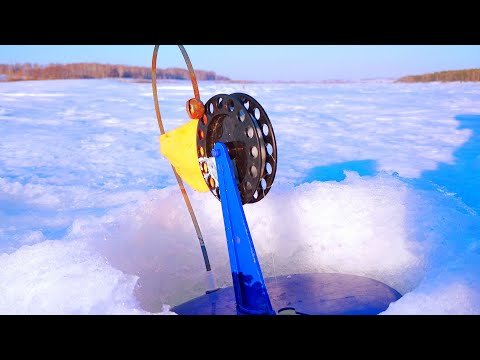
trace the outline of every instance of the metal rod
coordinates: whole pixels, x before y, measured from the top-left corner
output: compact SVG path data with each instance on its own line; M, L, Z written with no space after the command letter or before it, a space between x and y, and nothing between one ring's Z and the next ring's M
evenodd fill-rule
M174 173L191 218L199 241L207 273L211 271L211 268L206 247L196 216L182 181L180 177L172 165L172 169ZM158 124L161 134L165 133L161 117L157 91L156 76L156 69L157 57L159 45L155 45L152 58L152 86L155 109ZM188 68L194 92L194 96L200 101L200 96L194 71L187 53L182 45L178 45L182 53ZM209 286L215 286L214 283Z

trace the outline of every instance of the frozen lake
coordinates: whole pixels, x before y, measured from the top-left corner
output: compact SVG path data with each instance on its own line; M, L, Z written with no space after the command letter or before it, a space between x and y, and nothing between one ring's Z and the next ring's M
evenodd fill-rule
M367 276L385 283L405 295L387 309L386 314L480 314L480 83L393 84L389 83L319 84L245 84L200 82L200 93L204 102L217 93L245 92L257 99L269 115L277 138L278 164L275 182L266 199L244 208L265 277L291 273L336 272ZM168 307L205 293L204 265L198 241L169 164L159 153L158 131L150 84L102 80L61 80L51 81L0 83L0 314L92 314L169 313ZM189 191L219 285L232 284L220 204L211 194ZM159 82L160 105L167 132L188 120L184 102L193 96L189 81Z

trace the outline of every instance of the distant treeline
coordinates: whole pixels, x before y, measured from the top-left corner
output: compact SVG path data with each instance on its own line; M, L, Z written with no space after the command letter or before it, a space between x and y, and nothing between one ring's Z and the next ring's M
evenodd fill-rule
M41 65L35 64L26 63L12 65L0 64L0 81L39 80L62 79L87 79L110 78L139 79L151 79L151 68L147 67L90 63L58 64ZM189 79L189 74L186 69L176 68L168 68L166 69L157 69L157 79ZM228 77L217 75L214 71L195 70L197 80L230 80Z
M395 82L406 82L410 83L415 82L432 82L436 81L443 82L451 82L458 81L467 82L476 81L480 81L480 69L468 69L466 70L456 70L437 72L421 75L406 76L399 79Z

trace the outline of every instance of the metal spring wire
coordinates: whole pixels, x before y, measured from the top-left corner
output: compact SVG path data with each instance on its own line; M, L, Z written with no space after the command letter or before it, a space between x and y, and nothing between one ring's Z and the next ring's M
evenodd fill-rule
M199 241L205 263L206 271L210 273L211 268L205 243L194 211L182 181L172 164L172 169L174 173L184 200L188 209L191 218ZM157 91L156 74L156 69L157 57L159 45L155 45L152 58L152 86L155 109L158 124L161 134L165 133L161 117ZM178 45L179 48L183 56L188 68L195 98L200 101L200 96L196 77L191 62L185 49L182 45Z

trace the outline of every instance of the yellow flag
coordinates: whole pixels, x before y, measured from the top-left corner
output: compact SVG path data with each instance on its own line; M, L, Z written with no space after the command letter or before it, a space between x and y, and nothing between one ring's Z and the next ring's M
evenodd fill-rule
M179 127L160 136L160 152L167 158L183 181L185 182L193 189L200 192L205 192L210 191L201 172L197 154L196 139L196 135L198 120L194 119Z

